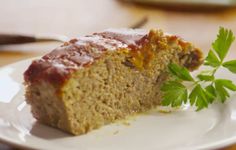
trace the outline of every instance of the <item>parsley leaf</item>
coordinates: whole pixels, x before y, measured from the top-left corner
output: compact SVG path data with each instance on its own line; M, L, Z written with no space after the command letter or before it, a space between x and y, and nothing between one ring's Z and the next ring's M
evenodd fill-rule
M214 100L214 96L211 94L206 90L201 87L201 85L197 84L190 94L189 97L191 106L192 105L194 105L195 104L197 108L197 111L202 110L200 109L207 108L208 106L208 102L209 104L212 100L213 98Z
M172 74L180 79L184 80L185 81L192 81L194 80L187 69L186 68L173 63L170 63L168 66L169 70L171 73Z
M222 62L228 52L229 49L231 45L235 38L232 31L224 28L222 27L220 27L219 31L219 35L218 33L217 38L212 44L213 49L215 50L219 57Z
M225 62L224 61L223 66L229 70L233 73L236 73L236 60L233 60L229 61Z
M228 92L225 88L223 84L222 86L222 83L220 81L216 81L215 84L216 92L221 102L224 103L227 98L229 97L229 93Z
M214 76L212 75L199 74L198 76L197 74L198 79L200 79L202 81L213 81L214 80Z
M205 88L207 92L209 92L212 96L216 97L216 91L214 86L212 85L214 84L209 84L211 85L206 86L206 88ZM212 103L214 100L214 99L209 101Z
M161 87L161 91L165 92L164 93L162 103L162 105L166 106L171 105L173 107L181 106L182 104L187 102L188 92L187 93L187 88L185 86L178 82L174 81L170 81L166 83Z
M216 67L220 66L220 61L213 51L211 50L210 50L207 57L206 57L204 65L213 66L211 67Z
M236 86L231 80L223 79L218 79L214 82L217 83L225 87L230 90L235 91L236 91Z

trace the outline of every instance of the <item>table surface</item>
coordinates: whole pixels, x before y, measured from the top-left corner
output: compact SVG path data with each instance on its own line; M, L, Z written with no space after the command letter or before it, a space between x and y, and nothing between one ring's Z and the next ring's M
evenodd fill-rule
M6 1L1 1L0 8L0 33L13 33L36 34L58 34L65 35L69 37L75 37L79 35L83 35L109 28L119 28L128 27L134 24L143 17L147 16L149 20L147 24L142 28L158 28L162 29L166 32L180 35L185 39L192 42L199 47L206 53L211 46L211 42L216 36L219 26L223 26L232 29L235 34L236 32L236 9L234 8L210 11L193 11L167 10L162 8L156 7L143 6L114 0L61 0L29 0L10 0ZM0 47L0 66L2 66L32 57L40 56L48 52L61 43L51 43L29 44L13 46L4 46ZM0 145L0 149L6 150L10 149L14 149L14 147L2 143ZM236 51L231 51L229 58L236 58ZM231 150L236 149L236 145L229 146L223 150ZM233 44L232 49L236 50L236 44Z

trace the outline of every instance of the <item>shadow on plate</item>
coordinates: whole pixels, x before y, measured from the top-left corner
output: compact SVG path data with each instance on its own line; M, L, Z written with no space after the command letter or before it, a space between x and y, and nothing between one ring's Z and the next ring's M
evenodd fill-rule
M69 137L73 136L69 134L58 129L54 128L51 127L40 123L41 122L36 121L33 125L31 131L30 129L30 134L31 134L37 137L45 139L57 139Z

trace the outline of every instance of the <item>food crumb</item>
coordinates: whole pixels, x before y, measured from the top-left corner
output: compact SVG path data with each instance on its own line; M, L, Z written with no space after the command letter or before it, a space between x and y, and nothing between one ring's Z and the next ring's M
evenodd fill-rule
M180 109L180 107L176 107L172 108L174 107L164 106L158 106L157 109L160 113L170 113L174 111L176 111Z
M117 130L112 134L115 135L119 133L119 131Z
M130 123L127 121L124 121L121 123L127 126L130 126Z

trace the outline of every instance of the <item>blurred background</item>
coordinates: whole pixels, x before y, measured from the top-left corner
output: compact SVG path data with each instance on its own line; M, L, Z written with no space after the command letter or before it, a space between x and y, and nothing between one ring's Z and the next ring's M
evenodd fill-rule
M141 21L145 16L149 20L140 28L159 28L167 32L179 35L185 39L191 41L200 48L208 50L212 41L215 37L220 25L231 29L236 32L236 17L235 0L191 0L193 1L185 0L69 0L71 1L63 0L10 0L4 1L2 0L0 7L0 34L10 34L37 35L53 35L55 34L64 35L70 38L95 32L108 28L119 28L130 27ZM43 55L50 50L60 45L60 43L51 42L49 43L42 43L5 46L0 46L0 66L2 66L16 61L31 57Z
M236 34L236 0L147 0L62 0L0 0L0 34L42 35L56 35L65 36L71 38L88 34L109 28L115 28L140 27L146 29L155 28L159 28L169 33L176 34L200 47L205 53L209 50L211 43L215 38L219 28L219 26L230 28ZM42 43L35 43L12 45L0 45L0 67L21 60L42 55L62 44L59 42L44 42ZM234 43L229 56L231 58L236 58L236 45ZM236 149L236 146L232 146L224 149ZM10 147L3 145L1 149Z
M70 38L82 35L88 34L108 28L123 28L133 26L141 21L146 17L147 22L140 27L143 29L158 28L162 29L166 32L179 35L185 39L191 41L200 48L208 50L212 41L215 37L220 25L231 29L236 32L236 16L235 1L225 0L147 0L72 0L68 1L64 0L19 0L10 0L4 1L2 0L0 7L0 34L11 34L36 35L64 35ZM31 57L43 55L50 50L61 44L57 42L50 42L45 43L38 43L8 46L0 46L0 66L2 66L16 61Z

